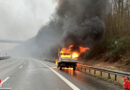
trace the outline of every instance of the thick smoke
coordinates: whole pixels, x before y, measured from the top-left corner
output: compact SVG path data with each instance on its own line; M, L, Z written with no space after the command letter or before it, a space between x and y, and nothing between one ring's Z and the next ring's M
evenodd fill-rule
M53 17L47 25L43 26L37 35L37 36L30 40L26 42L25 47L25 48L21 50L26 50L24 51L28 50L28 53L32 53L29 55L35 55L40 56L45 55L51 52L55 52L55 49L51 49L53 48L66 47L71 44L73 44L77 46L81 45L82 46L87 46L91 47L94 44L100 42L103 38L105 30L105 26L103 21L102 20L105 15L108 14L108 13L110 9L110 0L58 0L58 6L57 6L55 14L54 13ZM30 47L32 47L31 49L30 51ZM29 47L26 47L27 46Z
M105 30L104 22L102 20L103 17L108 13L109 9L109 0L59 0L59 6L57 10L57 14L59 18L60 22L61 20L63 24L63 28L62 26L64 32L64 36L65 42L63 41L65 45L68 44L72 43L76 45L80 45L79 44L83 46L90 46L95 43L100 41L103 37Z

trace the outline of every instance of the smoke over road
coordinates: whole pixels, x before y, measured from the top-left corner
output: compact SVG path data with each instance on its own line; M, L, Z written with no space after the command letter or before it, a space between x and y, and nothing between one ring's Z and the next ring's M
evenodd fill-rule
M20 52L16 54L23 55L25 54L26 55L37 56L42 56L47 54L51 52L54 52L52 48L65 47L66 47L71 44L91 47L94 43L96 43L100 42L103 38L105 30L105 26L103 21L102 20L103 17L108 14L108 13L110 9L110 0L57 0L57 7L52 19L46 25L42 27L37 35L37 36L32 39L27 41L22 45L18 46L15 50L17 52L17 51Z

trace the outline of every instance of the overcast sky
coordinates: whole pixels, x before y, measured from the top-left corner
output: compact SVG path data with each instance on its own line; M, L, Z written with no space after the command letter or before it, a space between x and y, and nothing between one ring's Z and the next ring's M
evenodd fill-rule
M12 40L26 40L30 38L36 34L41 26L48 22L49 18L52 14L54 11L54 7L55 9L56 3L52 0L0 0L0 39L2 39L7 40L5 39Z

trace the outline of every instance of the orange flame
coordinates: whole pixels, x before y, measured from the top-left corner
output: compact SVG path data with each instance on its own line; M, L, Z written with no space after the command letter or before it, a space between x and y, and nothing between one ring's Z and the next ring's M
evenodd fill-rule
M61 58L65 58L78 59L80 55L88 50L90 49L88 47L84 48L85 47L79 47L79 50L77 51L72 51L72 49L74 46L75 45L71 45L67 48L62 48L62 50L60 52L60 56Z
M84 48L85 47L80 47L80 52L81 54L87 51L88 50L90 49L88 47Z

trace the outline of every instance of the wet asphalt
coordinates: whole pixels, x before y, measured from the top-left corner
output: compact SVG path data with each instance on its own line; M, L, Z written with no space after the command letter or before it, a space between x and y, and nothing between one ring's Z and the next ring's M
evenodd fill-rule
M5 80L8 76L8 80L7 80L3 83L3 87L5 88L9 88L12 90L74 90L72 89L78 90L74 87L76 87L80 90L123 90L123 88L122 87L111 83L97 78L83 73L78 71L75 71L75 72L71 69L63 69L62 71L56 68L56 65L53 63L48 62L43 60L39 60L30 58L19 58L15 59L11 59L2 61L0 61L0 78L1 80ZM61 76L63 77L61 79L60 75ZM54 73L55 70L56 73ZM58 75L56 74L57 72L58 74ZM54 71L52 71L53 69ZM59 74L60 76L58 76ZM69 84L68 82L69 80Z

